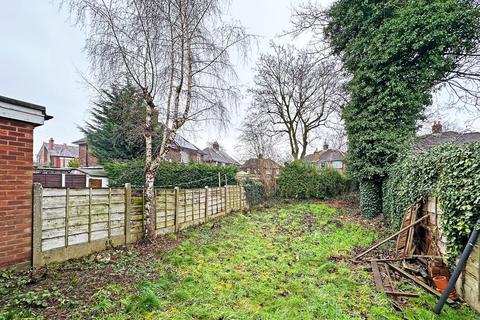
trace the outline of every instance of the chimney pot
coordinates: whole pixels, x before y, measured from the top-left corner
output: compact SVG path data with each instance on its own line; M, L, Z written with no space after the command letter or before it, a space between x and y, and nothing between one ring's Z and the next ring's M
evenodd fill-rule
M443 127L440 121L434 121L433 125L432 126L432 133L441 133L443 131Z
M323 146L323 150L325 150L329 149L329 145L325 142Z

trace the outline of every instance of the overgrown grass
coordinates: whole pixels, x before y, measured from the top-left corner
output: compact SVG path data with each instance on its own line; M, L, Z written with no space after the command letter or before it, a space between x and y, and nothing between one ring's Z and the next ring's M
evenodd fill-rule
M395 311L385 296L376 292L370 272L335 257L347 256L356 247L369 245L378 237L375 231L337 218L335 209L323 205L311 204L295 204L283 207L274 207L261 212L226 217L220 221L184 231L186 240L171 252L158 252L157 258L147 263L149 268L158 275L152 280L141 280L141 276L130 286L106 285L92 296L91 303L82 309L72 308L70 316L74 318L133 319L329 319L479 319L478 315L466 307L454 310L448 307L439 318L429 311L436 299L421 292L421 298L411 300L410 306L402 313ZM73 290L82 290L80 284Z

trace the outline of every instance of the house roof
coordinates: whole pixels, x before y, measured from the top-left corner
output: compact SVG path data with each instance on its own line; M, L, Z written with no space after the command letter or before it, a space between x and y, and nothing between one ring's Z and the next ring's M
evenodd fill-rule
M480 132L461 133L453 131L444 131L446 132L441 132L424 135L418 137L414 146L414 153L419 153L428 150L433 147L439 145L443 144L447 144L462 145L462 144L480 141Z
M48 151L51 157L52 156L56 156L70 158L78 158L79 156L79 147L65 144L53 144L53 149L50 149L50 143L48 142L44 142L43 145Z
M181 136L177 134L175 137L174 143L173 143L175 148L176 147L182 149L187 149L197 151L201 153L202 151L192 143L187 140ZM86 144L87 142L87 137L84 137L80 139L73 142L71 143L78 145Z
M215 162L229 164L238 164L238 162L226 153L220 150L215 150L213 147L209 147L202 150L204 154L203 159L208 162Z
M265 159L253 158L248 160L241 166L242 170L244 168L251 168L258 169L260 165L260 160L264 160L263 161L264 168L271 169L278 169L282 167L279 164L274 161L270 159Z
M313 154L312 154L305 156L305 160L309 161L318 162L344 161L345 154L341 151L336 149L325 149L327 150L317 151Z
M53 118L52 116L46 114L46 108L43 106L7 97L0 95L0 116L6 118L12 119L34 124L36 126L44 124L44 121L49 120Z
M84 137L80 139L73 142L71 143L78 145L87 144L87 137Z
M197 147L193 144L181 136L182 135L177 134L175 137L174 143L174 146L180 149L186 149L195 151L199 153L203 154L202 150Z

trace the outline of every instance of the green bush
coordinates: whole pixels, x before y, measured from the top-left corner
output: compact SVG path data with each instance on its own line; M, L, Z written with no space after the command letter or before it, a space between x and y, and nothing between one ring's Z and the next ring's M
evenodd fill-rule
M218 175L220 172L221 180L221 184L225 186L225 176L227 179L228 184L237 184L236 175L238 170L237 166L230 165L228 166L217 166L201 163L175 163L165 162L160 165L157 171L155 182L156 187L172 188L177 186L181 188L202 188L206 186L213 187L218 186ZM122 186L126 183L130 183L134 186L142 187L144 184L144 162L141 160L129 160L131 161L113 162L106 163L104 167L109 179L110 186L115 187Z
M453 261L464 246L476 222L480 217L480 143L473 143L460 146L444 145L436 147L427 152L415 156L409 155L391 168L388 179L384 187L384 205L383 209L386 219L394 226L399 228L406 209L428 195L437 196L443 211L440 221L447 240L447 251L450 261Z
M243 183L243 186L245 190L247 201L250 206L253 206L258 204L262 202L265 198L265 190L264 186L261 182L251 179L247 178Z
M348 179L333 169L321 169L315 164L302 161L295 161L286 165L281 172L278 181L278 186L280 194L285 197L305 199L313 198L318 199L323 199L335 197L347 191Z

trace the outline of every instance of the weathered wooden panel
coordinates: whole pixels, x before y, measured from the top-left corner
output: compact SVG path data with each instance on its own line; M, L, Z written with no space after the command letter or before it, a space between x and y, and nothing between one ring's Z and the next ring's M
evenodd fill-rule
M41 236L38 241L41 255L40 259L35 259L38 265L44 264L50 261L60 261L103 249L110 240L118 244L134 241L142 237L143 225L143 199L142 190L129 190L127 194L124 188L112 189L63 189L47 188L42 191L40 210L41 219L39 225L41 229ZM191 226L203 223L207 220L219 217L229 212L233 209L237 210L246 205L243 190L236 186L231 187L191 189L192 190L178 189L178 200L174 189L162 189L156 190L155 215L156 228L157 235L184 229ZM128 217L125 216L128 207ZM178 221L175 219L178 212ZM128 198L129 204L125 203Z

